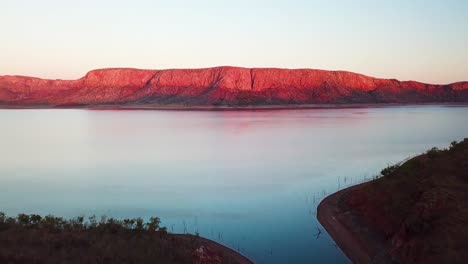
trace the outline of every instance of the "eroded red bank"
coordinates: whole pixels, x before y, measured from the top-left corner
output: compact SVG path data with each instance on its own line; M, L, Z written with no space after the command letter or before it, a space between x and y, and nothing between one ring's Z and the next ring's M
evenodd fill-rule
M123 68L94 70L77 80L50 80L21 76L0 76L0 103L4 105L49 105L53 106L118 104L134 106L143 105L190 105L194 106L219 105L223 106L252 105L312 104L399 103L464 102L468 102L468 82L462 82L445 85L432 85L412 81L406 82L390 79L380 79L349 72L306 69L246 68L234 67L213 67L215 68L192 69L144 70Z

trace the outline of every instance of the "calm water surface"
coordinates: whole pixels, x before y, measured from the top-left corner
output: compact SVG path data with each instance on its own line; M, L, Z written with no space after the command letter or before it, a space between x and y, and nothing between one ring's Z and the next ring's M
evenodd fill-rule
M316 219L316 207L323 197L342 188L371 178L386 166L422 152L433 146L445 147L453 140L460 140L468 136L468 107L420 106L379 108L261 111L111 111L69 110L0 110L0 209L8 214L27 213L53 214L69 217L94 214L116 217L159 216L169 231L199 233L204 236L236 249L258 263L348 263L347 259L326 233ZM323 231L317 236L318 229Z

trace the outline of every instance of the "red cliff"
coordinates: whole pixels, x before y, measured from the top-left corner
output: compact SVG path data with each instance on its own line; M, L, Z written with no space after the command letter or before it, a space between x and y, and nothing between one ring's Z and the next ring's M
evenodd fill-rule
M79 80L48 80L30 77L16 76L0 76L0 105L25 106L97 106L101 105L152 106L241 106L301 104L344 104L367 103L420 103L443 102L468 102L468 82L462 82L445 85L432 85L412 81L402 82L396 80L380 79L350 72L303 69L250 68L230 67L214 67L216 68L194 69L146 70L134 69L104 69L91 71Z

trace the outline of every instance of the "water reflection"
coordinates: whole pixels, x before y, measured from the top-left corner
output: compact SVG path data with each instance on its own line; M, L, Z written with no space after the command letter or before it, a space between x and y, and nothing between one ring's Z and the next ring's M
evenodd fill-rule
M341 188L369 179L388 164L396 162L434 146L443 147L453 140L459 140L468 135L468 107L417 106L409 107L267 111L222 111L218 112L150 111L25 110L0 110L1 126L0 149L0 193L1 209L10 214L22 212L74 216L81 214L104 214L115 217L160 216L170 232L197 232L240 251L259 263L339 263L348 261L316 220L316 207L323 197Z

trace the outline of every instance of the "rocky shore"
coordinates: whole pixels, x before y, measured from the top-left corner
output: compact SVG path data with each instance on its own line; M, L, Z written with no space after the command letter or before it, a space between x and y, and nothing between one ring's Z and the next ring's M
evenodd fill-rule
M448 149L442 150L434 148L401 164L397 164L384 169L378 179L342 190L324 199L318 207L318 219L349 258L355 263L465 263L468 258L468 247L466 243L468 236L468 180L468 138L459 143L453 142Z

